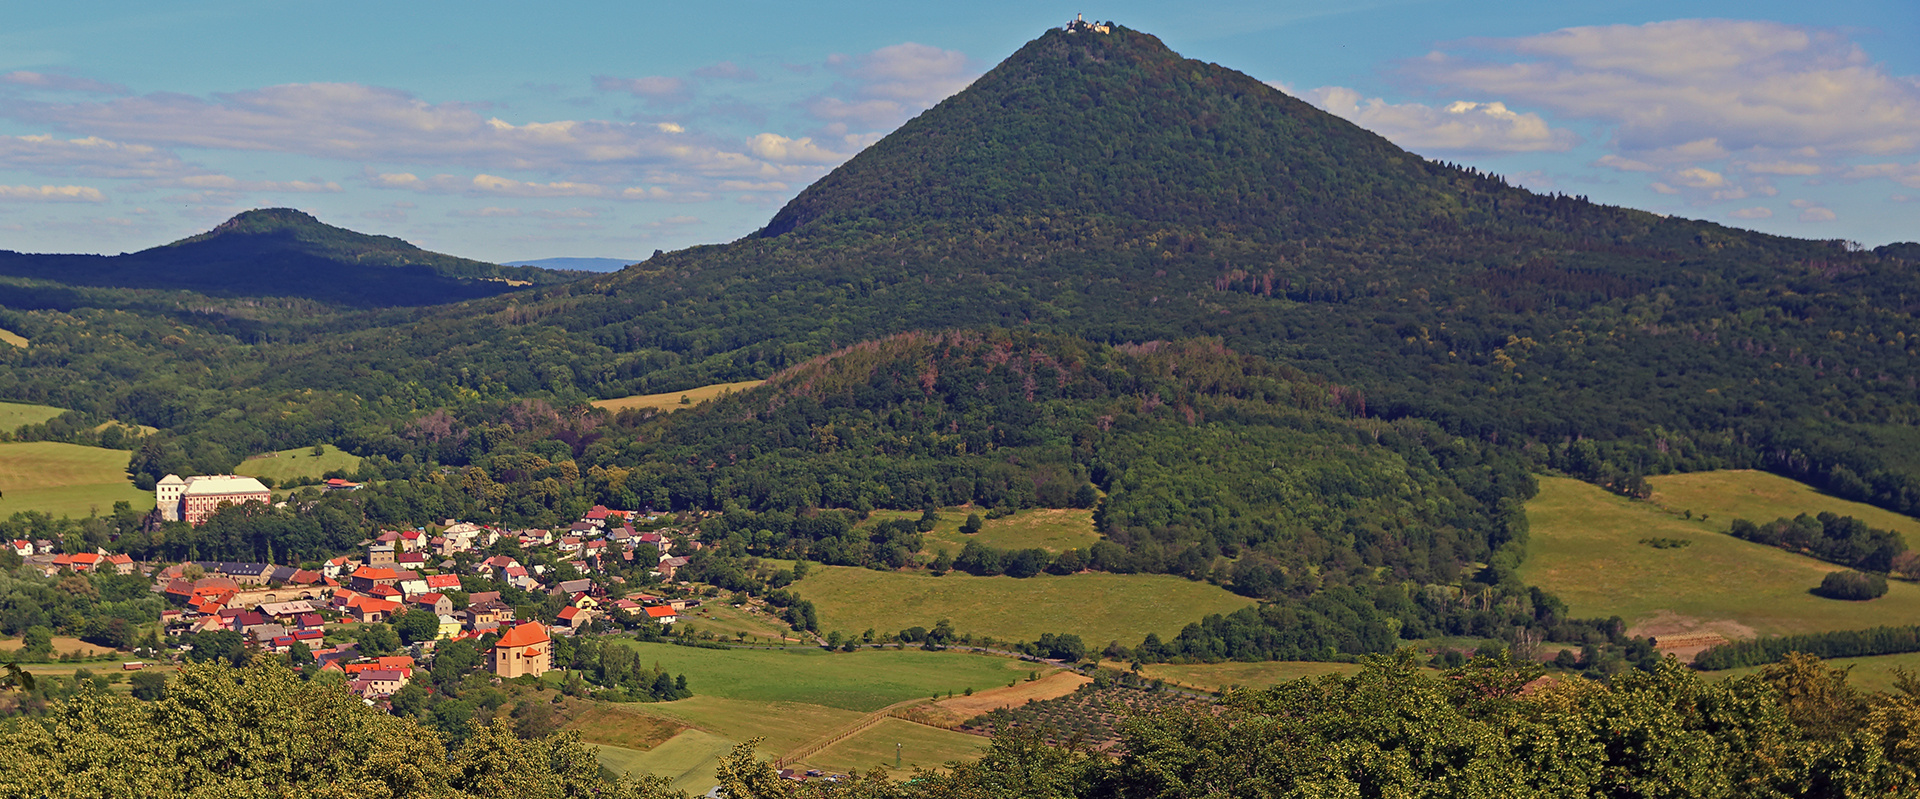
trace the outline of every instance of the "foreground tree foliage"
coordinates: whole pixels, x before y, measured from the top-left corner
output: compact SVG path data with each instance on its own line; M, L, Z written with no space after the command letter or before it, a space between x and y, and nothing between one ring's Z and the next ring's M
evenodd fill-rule
M784 781L747 743L722 760L715 778L732 799L840 796L850 799L958 799L962 797L1570 797L1815 797L1912 795L1920 781L1920 682L1904 675L1895 694L1864 694L1812 656L1795 654L1747 678L1709 681L1668 659L1650 671L1630 671L1605 683L1573 678L1541 678L1541 668L1492 655L1435 675L1410 650L1369 659L1358 675L1299 680L1262 691L1229 691L1218 705L1146 716L1126 721L1118 757L1048 740L1035 730L1001 734L980 760L894 782L878 771L838 783ZM189 665L154 703L84 691L41 719L22 719L0 734L0 797L599 797L665 799L679 795L654 778L605 780L589 748L570 732L530 740L489 724L452 749L432 730L365 705L327 681L307 682L272 661L247 666Z
M40 719L21 719L0 734L0 797L275 797L298 796L380 799L387 797L542 797L671 797L656 781L603 780L591 750L572 732L528 741L501 724L480 727L459 747L449 750L434 730L369 707L331 681L309 682L275 662L263 658L240 670L223 665L188 665L169 681L162 699L150 703L87 690Z

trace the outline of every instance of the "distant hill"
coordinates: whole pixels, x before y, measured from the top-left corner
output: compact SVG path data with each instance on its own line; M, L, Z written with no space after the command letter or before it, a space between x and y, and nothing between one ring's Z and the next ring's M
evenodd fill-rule
M549 258L504 262L503 266L527 266L553 270L567 270L593 272L614 272L645 259L633 259L590 257L553 257Z
M40 255L0 251L0 275L48 280L76 286L153 289L183 289L219 296L301 297L354 306L430 305L497 295L525 286L559 283L582 277L582 273L496 265L424 250L396 237L363 234L323 223L310 215L294 209L278 208L247 211L207 232L139 252L114 256L84 255Z

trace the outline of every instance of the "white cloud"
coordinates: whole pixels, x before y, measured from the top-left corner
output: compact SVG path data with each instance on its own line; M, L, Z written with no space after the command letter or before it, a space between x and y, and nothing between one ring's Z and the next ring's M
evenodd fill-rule
M773 162L816 164L836 164L851 156L816 146L811 138L794 139L772 133L761 133L749 140L748 151L756 156Z
M1824 170L1821 165L1787 160L1774 160L1763 162L1748 162L1740 164L1740 168L1748 173L1790 176L1807 176L1821 174Z
M1560 152L1573 148L1579 138L1569 130L1553 128L1536 113L1516 113L1500 102L1456 101L1440 109L1416 103L1394 105L1379 98L1363 99L1357 91L1332 85L1307 92L1305 99L1321 108L1379 134L1404 147L1418 151L1440 151L1465 153Z
M611 76L599 75L592 78L593 85L597 90L626 92L637 97L658 100L685 100L688 95L687 81L681 78L658 76L648 76L636 78L620 78Z
M185 175L197 172L171 153L150 146L112 141L93 136L71 139L62 139L43 134L23 136L0 136L0 168L23 170L45 175L111 178L155 178Z
M1673 171L1672 178L1677 182L1685 186L1693 188L1716 188L1726 185L1726 181L1723 175L1703 168L1693 167Z
M723 61L712 65L694 70L693 74L697 77L716 80L749 81L759 80L758 74L753 70L736 64L730 61Z
M1876 178L1885 178L1911 188L1920 188L1920 161L1907 165L1892 163L1858 165L1851 167L1842 177L1852 180Z
M102 192L95 188L75 185L59 186L48 185L38 186L21 185L17 186L0 185L0 200L13 201L46 202L105 202L107 198Z
M1711 139L1724 152L1815 147L1828 154L1879 154L1920 150L1920 84L1911 77L1893 76L1837 31L1760 21L1697 19L1646 24L1572 28L1536 36L1472 41L1470 45L1532 58L1520 63L1468 59L1440 52L1406 63L1407 72L1428 83L1470 90L1613 126L1617 146L1625 153L1649 153Z
M1829 209L1822 207L1804 209L1797 219L1802 222L1821 222L1834 221L1838 216Z
M1653 182L1648 186L1657 193L1665 195L1672 195L1680 193L1680 190L1673 187L1663 182Z
M1660 171L1658 167L1643 161L1625 158L1614 154L1607 154L1596 160L1593 165L1603 166L1622 171L1633 172L1655 172Z
M893 127L969 85L980 74L963 52L909 42L888 46L859 56L835 55L828 58L825 66L851 81L807 100L802 104L817 119L855 124L867 130Z
M1741 219L1767 219L1773 217L1773 210L1763 207L1751 207L1729 212L1730 217Z
M16 71L0 75L0 84L25 87L44 90L112 94L129 94L127 87L86 78L65 75L41 73L28 71Z
M330 181L245 181L224 175L196 175L155 182L151 185L234 191L289 193L337 193L343 191L340 184Z

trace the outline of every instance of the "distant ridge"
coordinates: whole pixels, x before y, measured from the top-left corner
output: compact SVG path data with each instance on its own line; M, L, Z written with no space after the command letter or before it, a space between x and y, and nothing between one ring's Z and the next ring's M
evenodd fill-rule
M592 257L552 257L546 258L503 262L503 266L523 266L554 270L564 270L598 272L613 272L646 259Z
M80 255L39 255L0 251L0 275L48 280L78 286L196 291L217 296L292 296L363 307L427 305L487 297L529 286L566 282L582 275L535 268L503 266L425 250L396 237L365 234L323 223L310 214L287 207L245 211L207 232L139 252L114 256Z

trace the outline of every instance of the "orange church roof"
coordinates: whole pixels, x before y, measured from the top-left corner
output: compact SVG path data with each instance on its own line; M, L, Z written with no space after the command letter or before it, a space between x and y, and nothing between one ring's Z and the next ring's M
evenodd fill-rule
M517 647L545 643L550 640L546 630L539 622L528 622L515 626L498 640L496 645L504 647Z

